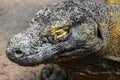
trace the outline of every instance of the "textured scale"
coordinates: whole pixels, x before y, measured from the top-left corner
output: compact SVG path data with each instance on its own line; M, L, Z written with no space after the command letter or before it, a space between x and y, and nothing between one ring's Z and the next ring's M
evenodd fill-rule
M112 51L114 51L116 58L117 56L119 61L120 61L119 56L120 58L120 41L119 43L120 39L120 0L106 0L107 5L109 5L109 12L110 18L109 16L110 20L111 21L107 22L108 24L109 32L111 36L110 35L110 39L109 42L110 40L110 45L109 46ZM115 57L114 59L116 59Z
M20 65L25 66L32 66L41 64L54 63L51 65L47 65L42 69L41 74L41 79L44 80L74 80L73 77L77 80L119 80L120 78L120 0L107 0L102 4L97 3L93 3L87 0L66 0L62 2L55 5L51 7L47 7L39 11L35 17L31 22L30 27L21 33L20 33L9 40L6 51L8 58L12 61ZM62 69L58 68L58 67L59 65ZM63 73L67 71L67 74ZM57 66L53 64L57 64L58 66ZM70 76L67 75L69 74Z

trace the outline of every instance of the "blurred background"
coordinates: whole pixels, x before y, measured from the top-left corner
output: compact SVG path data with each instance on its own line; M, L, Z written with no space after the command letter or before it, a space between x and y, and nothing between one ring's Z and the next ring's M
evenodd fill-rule
M38 80L39 78L40 69L44 66L42 65L35 67L23 67L13 63L7 59L6 55L5 54L5 49L8 39L14 35L28 27L29 27L29 24L31 20L40 9L48 5L51 5L57 2L60 2L64 0L0 0L0 80ZM90 0L92 1L99 2L103 2L103 0Z

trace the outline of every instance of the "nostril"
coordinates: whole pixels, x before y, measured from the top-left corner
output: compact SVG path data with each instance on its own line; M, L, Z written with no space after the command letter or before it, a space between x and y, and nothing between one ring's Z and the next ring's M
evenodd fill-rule
M21 57L25 54L21 51L19 50L15 51L14 50L14 55L17 57Z

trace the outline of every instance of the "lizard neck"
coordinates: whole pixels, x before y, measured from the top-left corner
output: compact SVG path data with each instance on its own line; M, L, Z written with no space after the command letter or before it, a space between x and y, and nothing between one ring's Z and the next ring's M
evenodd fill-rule
M101 76L103 77L103 75L109 75L110 71L112 73L113 71L114 75L115 75L119 76L120 74L119 69L120 71L120 66L118 62L116 62L109 60L100 58L98 55L89 55L85 57L80 59L81 58L79 58L72 60L71 60L67 62L63 62L58 64L62 69L70 75L71 75L76 78L76 80L82 79L83 80L102 80L101 77ZM109 77L105 76L107 77L104 77L104 79L108 80L106 79ZM118 71L115 70L117 69Z
M114 59L120 60L120 5L116 4L118 5L114 4L116 5L110 4L109 7L110 5L109 10L109 15L108 13L109 17L109 22L107 22L108 26L108 30L109 34L106 43L107 41L107 46L106 47L107 49L105 50L110 51L107 53L113 54L112 57L112 59L114 54L115 57L117 57L113 59L114 61ZM111 1L116 1L114 2L119 3L117 1L119 0L108 0L112 2L109 3L114 3ZM118 57L118 59L117 58Z

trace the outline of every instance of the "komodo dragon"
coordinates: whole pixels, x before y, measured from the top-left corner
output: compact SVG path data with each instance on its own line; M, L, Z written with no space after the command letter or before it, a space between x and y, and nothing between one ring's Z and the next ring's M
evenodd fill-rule
M67 0L60 3L58 3L53 6L49 6L44 8L37 13L35 17L31 22L29 28L15 36L11 38L8 42L6 52L8 58L12 61L20 65L25 66L35 66L41 64L46 64L46 66L42 69L41 74L41 80L96 80L120 80L120 1L118 0L107 0L104 4L102 3L97 3L91 2L87 0ZM61 69L57 67L60 65ZM71 77L67 75L71 75L73 77ZM66 72L67 74L64 73Z

